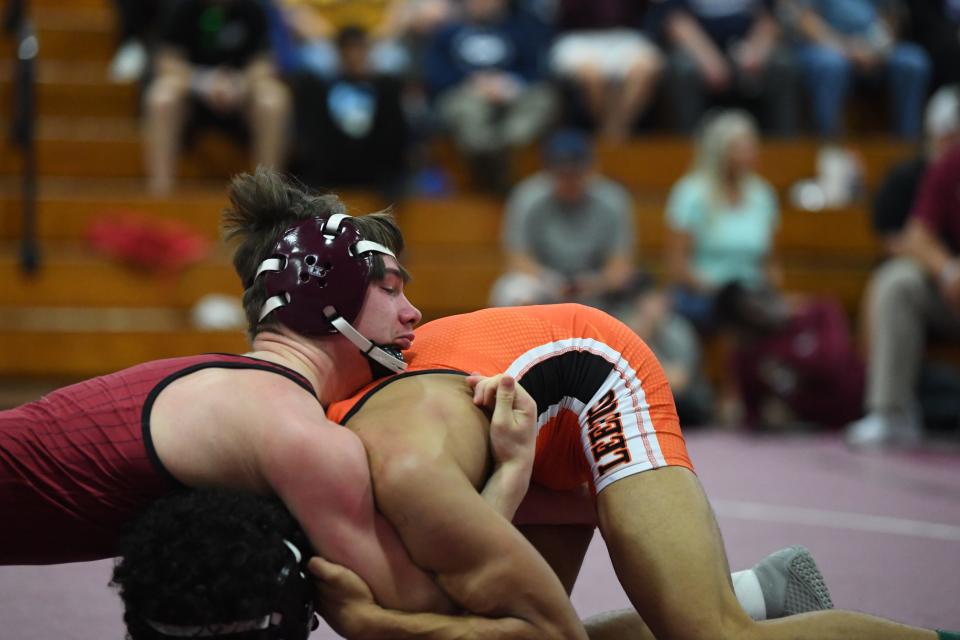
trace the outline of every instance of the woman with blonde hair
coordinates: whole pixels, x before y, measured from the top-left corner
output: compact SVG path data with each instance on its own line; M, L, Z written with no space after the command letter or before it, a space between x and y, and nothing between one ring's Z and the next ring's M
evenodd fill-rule
M674 302L678 311L689 318L700 328L708 328L711 324L713 293L725 284L736 281L751 287L777 286L780 279L773 257L773 239L779 216L777 197L771 185L756 173L758 135L756 123L750 115L740 110L725 110L705 116L697 146L696 157L692 170L675 184L670 194L666 210L668 226L667 259L668 277L675 289Z

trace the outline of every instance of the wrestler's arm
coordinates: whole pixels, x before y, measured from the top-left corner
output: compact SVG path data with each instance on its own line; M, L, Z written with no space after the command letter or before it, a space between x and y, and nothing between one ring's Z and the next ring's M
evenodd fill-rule
M452 599L472 616L467 626L463 618L435 616L396 616L393 612L381 611L365 620L371 625L386 624L395 625L392 637L434 639L457 638L586 638L585 632L559 580L544 560L511 523L485 503L454 460L446 455L425 453L414 444L395 441L381 443L394 452L381 460L371 451L371 470L376 478L376 497L381 511L396 527L414 562L434 575L437 582Z
M491 445L502 474L494 473L484 490L487 504L477 493L459 466L444 453L443 438L431 437L447 425L427 425L420 439L409 429L365 431L367 448L376 468L387 472L376 480L384 483L386 494L410 492L408 505L419 503L427 516L412 510L400 515L400 528L418 545L419 557L443 570L438 576L458 602L473 613L459 616L403 613L379 607L364 582L346 568L317 557L310 562L318 591L318 606L325 620L344 637L369 638L456 640L511 638L582 638L584 633L552 571L503 517L512 514L529 480L536 430L536 404L519 386L496 379L477 387L477 404L489 407L492 393L497 393L491 424ZM422 428L429 412L425 407L417 414L415 423ZM449 508L462 497L467 504ZM419 476L415 469L436 471ZM393 473L406 481L393 483ZM516 568L523 579L509 573ZM484 387L489 393L486 400L482 399Z
M415 417L418 427L361 432L368 454L378 507L397 530L415 563L435 576L437 583L456 603L475 616L467 626L463 618L428 616L397 617L386 611L368 619L371 624L394 623L393 637L446 638L455 631L463 638L585 638L585 633L563 587L549 566L519 532L478 493L456 459L434 435L447 429L447 412L431 412L425 408ZM495 431L517 429L519 458L532 460L532 442L527 432L532 432L536 413L534 404L511 380L497 388L496 406L491 423ZM504 450L494 454L496 460L504 459ZM411 634L399 635L402 629Z
M541 637L535 630L532 634L529 626L520 620L512 618L491 619L470 615L454 616L425 613L407 613L384 609L376 604L368 587L354 572L314 556L309 565L317 591L318 611L336 633L344 637L368 640L403 640L409 638L432 640L478 640L488 638L532 639Z
M526 390L515 382L514 378L501 374L493 377L469 376L466 380L474 392L474 403L481 407L493 410L489 432L490 448L495 464L494 469L481 491L481 496L495 511L507 519L512 520L528 489L534 460L537 431L537 418L536 403Z
M445 611L450 610L450 604L429 576L414 565L393 528L375 509L366 454L362 444L355 434L327 420L320 407L307 395L304 401L286 401L282 413L260 416L269 426L259 448L259 465L266 482L283 501L304 529L318 554L355 571L369 584L379 603L395 609Z
M530 469L521 465L501 464L494 470L481 491L481 498L497 513L508 520L512 520L529 487Z

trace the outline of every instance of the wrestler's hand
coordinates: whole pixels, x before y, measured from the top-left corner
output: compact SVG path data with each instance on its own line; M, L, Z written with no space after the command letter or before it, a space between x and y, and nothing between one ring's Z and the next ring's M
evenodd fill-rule
M488 379L475 374L467 379L475 391L474 402L488 409L493 404L490 433L491 452L496 465L481 491L481 496L494 510L508 520L512 518L529 486L535 450L536 434L536 404L530 395L510 376L500 375Z
M468 383L474 388L474 404L492 410L490 434L491 451L497 465L514 464L527 468L532 465L537 431L536 426L537 411L535 402L526 390L516 383L515 379L505 374L484 378L475 374L467 378Z
M370 588L357 574L347 568L327 561L315 555L309 562L308 567L314 578L317 611L336 633L348 638L363 637L376 622L381 609L375 602Z

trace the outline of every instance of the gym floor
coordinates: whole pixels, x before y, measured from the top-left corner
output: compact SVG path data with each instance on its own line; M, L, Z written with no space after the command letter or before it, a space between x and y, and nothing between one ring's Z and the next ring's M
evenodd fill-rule
M766 554L789 544L805 544L817 559L838 608L858 610L918 626L959 629L960 621L960 450L955 443L911 452L854 453L847 450L836 435L757 437L713 431L687 433L691 455L716 511L734 570L747 568ZM119 599L108 587L111 561L42 567L0 567L0 640L120 640L124 635ZM581 616L630 605L615 577L600 536L596 534L572 597ZM323 625L310 639L325 640L338 637Z

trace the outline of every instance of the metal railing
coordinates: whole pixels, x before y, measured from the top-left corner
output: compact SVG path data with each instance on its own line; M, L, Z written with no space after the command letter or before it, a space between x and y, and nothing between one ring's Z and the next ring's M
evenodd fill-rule
M36 61L39 45L35 30L28 11L27 0L8 0L5 10L4 21L5 31L14 39L16 46L16 56L13 83L10 134L11 143L20 149L22 158L21 209L20 266L24 273L31 274L40 268L40 252L37 234L36 207L37 195L36 138Z

